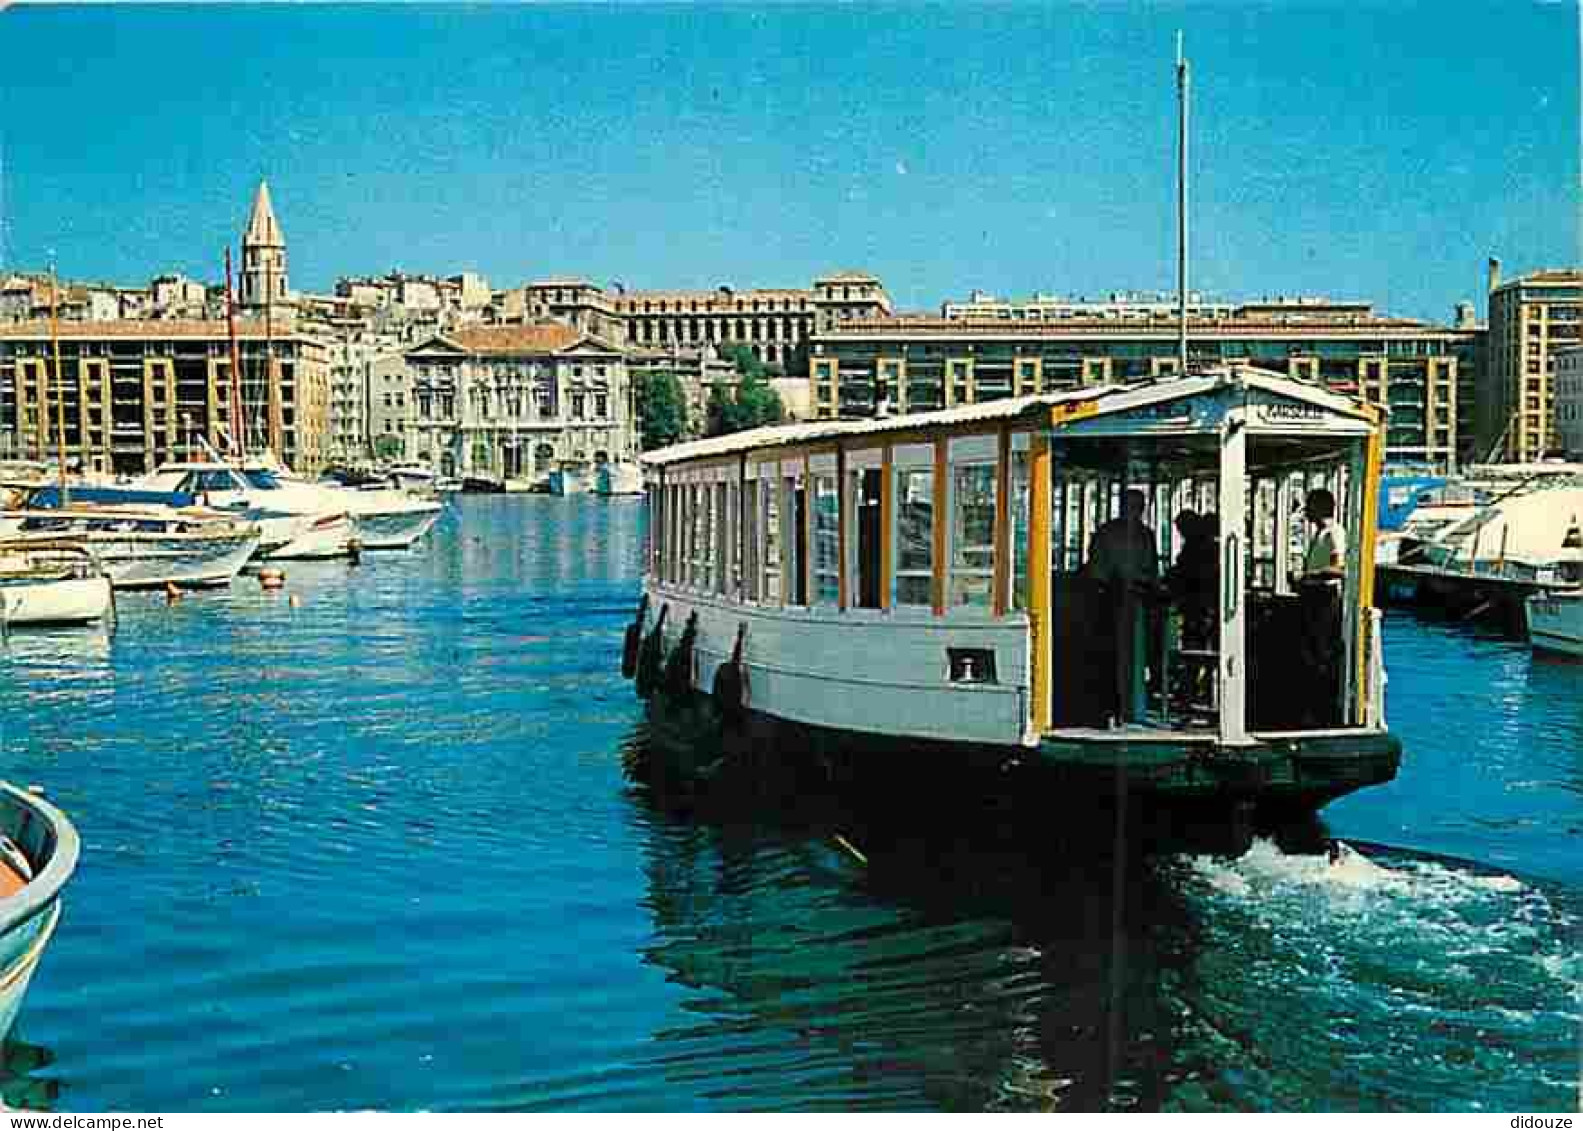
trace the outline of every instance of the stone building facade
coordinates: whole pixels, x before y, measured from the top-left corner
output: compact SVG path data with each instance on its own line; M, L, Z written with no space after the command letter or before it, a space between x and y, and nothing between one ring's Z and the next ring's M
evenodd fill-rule
M631 381L621 349L557 321L514 326L473 326L434 336L403 354L411 379L412 410L405 453L448 475L476 475L507 480L537 481L556 469L585 471L605 462L632 459L638 448Z
M1542 270L1502 283L1498 261L1491 261L1486 369L1479 387L1478 420L1479 446L1490 454L1519 462L1533 462L1558 451L1555 353L1583 343L1583 269Z
M1556 400L1556 447L1560 454L1572 460L1583 460L1583 345L1564 347L1553 352L1553 378Z

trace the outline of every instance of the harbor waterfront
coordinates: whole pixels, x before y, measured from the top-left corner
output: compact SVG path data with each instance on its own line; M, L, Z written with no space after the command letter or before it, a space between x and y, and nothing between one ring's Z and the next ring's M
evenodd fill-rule
M1045 851L945 797L843 792L809 779L732 792L700 789L662 766L619 665L643 570L644 509L639 499L503 495L459 497L417 549L347 561L287 563L285 591L268 593L251 580L170 603L159 595L121 594L113 628L11 635L0 652L0 741L8 781L41 787L81 833L83 858L7 1049L0 1092L7 1105L66 1110L965 1108L1571 1110L1578 1104L1583 892L1583 665L1536 656L1523 644L1391 610L1384 623L1390 724L1406 750L1397 779L1330 804L1320 818L1342 845L1332 857L1290 853L1264 840L1237 860Z

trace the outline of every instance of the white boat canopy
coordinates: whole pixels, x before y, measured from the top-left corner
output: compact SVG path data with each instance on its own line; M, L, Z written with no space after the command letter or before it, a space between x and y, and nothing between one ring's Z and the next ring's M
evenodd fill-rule
M1089 386L1065 391L994 400L938 411L859 420L829 420L767 427L673 445L642 455L644 464L659 467L765 449L927 429L959 427L1036 417L1043 411L1071 426L1082 421L1081 432L1095 435L1213 431L1220 427L1227 398L1209 395L1240 388L1246 395L1244 403L1255 410L1251 425L1258 432L1262 423L1285 433L1297 428L1317 434L1365 435L1374 427L1368 406L1319 386L1251 366L1229 365L1182 377L1166 377L1132 384Z

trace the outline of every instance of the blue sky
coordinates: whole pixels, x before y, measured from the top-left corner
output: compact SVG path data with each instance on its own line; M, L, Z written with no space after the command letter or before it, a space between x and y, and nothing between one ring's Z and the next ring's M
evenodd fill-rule
M1363 298L1392 313L1445 320L1457 299L1480 297L1486 256L1499 255L1510 271L1579 263L1579 16L1571 4L1359 3L450 6L14 7L0 11L3 267L37 267L53 252L64 276L138 282L167 269L215 279L223 246L239 234L256 179L267 174L288 241L293 286L327 290L338 274L479 269L499 287L555 273L638 286L802 286L822 271L859 266L879 273L901 307L924 310L968 291L1094 293L1174 286L1174 32L1184 30L1193 67L1193 284L1230 298L1301 292Z

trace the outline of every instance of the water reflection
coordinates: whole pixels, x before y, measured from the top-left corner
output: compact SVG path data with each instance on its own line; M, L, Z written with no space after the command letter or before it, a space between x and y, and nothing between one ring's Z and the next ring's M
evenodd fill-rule
M807 776L709 783L682 777L640 726L624 749L625 765L649 816L643 859L657 938L643 956L693 992L679 1023L660 1030L654 1064L724 1107L822 1106L1052 1109L1158 1108L1178 1075L1167 1052L1176 1020L1161 972L1191 969L1198 931L1177 890L1134 854L1107 859L1108 825L1089 830L1089 852L1065 851L1018 823L984 817L1009 797L981 797L989 806L964 805L962 792L926 794L911 782L898 806L897 783L845 782L839 792L811 787ZM1068 849L1085 838L1070 834L1060 840Z
M640 726L624 748L624 764L647 818L642 854L656 936L642 956L690 992L677 1022L657 1032L655 1063L674 1082L725 1108L803 1106L1045 1110L1214 1110L1260 1108L1519 1108L1564 1103L1580 1017L1569 988L1580 969L1576 916L1560 894L1465 864L1340 845L1339 855L1288 852L1263 840L1244 858L1138 856L1104 819L1055 828L1026 818L1027 783L947 789L915 782L843 782L838 794L802 772L742 775L676 764Z

